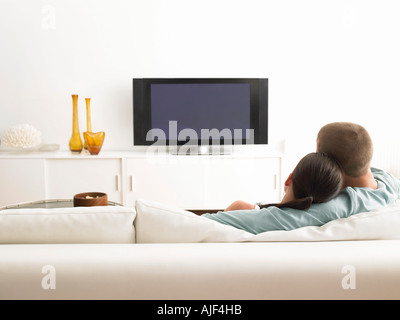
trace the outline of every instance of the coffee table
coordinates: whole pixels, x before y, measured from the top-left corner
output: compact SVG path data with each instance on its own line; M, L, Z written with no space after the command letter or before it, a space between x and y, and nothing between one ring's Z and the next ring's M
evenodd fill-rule
M25 208L62 208L73 207L73 199L52 199L48 200L44 200L29 202L0 207L0 210L10 209ZM108 206L120 206L122 205L115 202L109 201L108 201Z

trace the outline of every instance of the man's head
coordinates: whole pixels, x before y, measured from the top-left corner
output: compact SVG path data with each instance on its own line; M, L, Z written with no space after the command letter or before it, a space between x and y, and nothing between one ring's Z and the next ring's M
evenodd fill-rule
M341 165L346 176L359 177L366 174L370 167L370 163L372 159L373 151L373 146L371 138L365 128L357 124L348 122L335 122L326 125L320 129L317 138L317 151L330 154L336 158Z

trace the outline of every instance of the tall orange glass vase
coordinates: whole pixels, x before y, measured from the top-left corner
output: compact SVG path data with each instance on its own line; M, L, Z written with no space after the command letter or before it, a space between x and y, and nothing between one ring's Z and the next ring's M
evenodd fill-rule
M73 104L73 127L71 139L70 138L69 145L70 151L73 153L79 153L82 151L83 145L79 130L78 111L78 95L73 94L72 96Z
M85 98L86 103L86 107L87 123L87 128L86 132L92 132L91 121L91 117L90 102L90 98ZM84 149L88 149L86 140L84 138Z

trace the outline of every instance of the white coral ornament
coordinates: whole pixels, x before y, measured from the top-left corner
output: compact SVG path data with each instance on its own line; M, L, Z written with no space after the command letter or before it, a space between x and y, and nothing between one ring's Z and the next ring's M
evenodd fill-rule
M29 148L34 147L41 144L41 133L35 128L31 125L25 124L17 125L9 128L2 140L3 145L9 147Z

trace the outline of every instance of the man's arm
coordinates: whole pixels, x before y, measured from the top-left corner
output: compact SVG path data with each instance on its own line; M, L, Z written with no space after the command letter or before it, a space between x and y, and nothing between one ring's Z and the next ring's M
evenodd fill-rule
M280 230L290 230L306 226L320 226L332 220L342 218L346 218L354 214L369 211L392 204L399 199L400 193L400 183L399 179L379 169L371 168L375 178L378 182L378 189L364 188L345 188L336 198L324 203L318 204L313 204L307 211L285 208L270 207L259 210L240 210L224 212L219 212L215 214L205 214L201 216L256 234L267 231Z
M229 211L244 210L253 210L255 209L255 205L253 204L251 204L241 200L237 200L230 205L224 210L225 212Z

